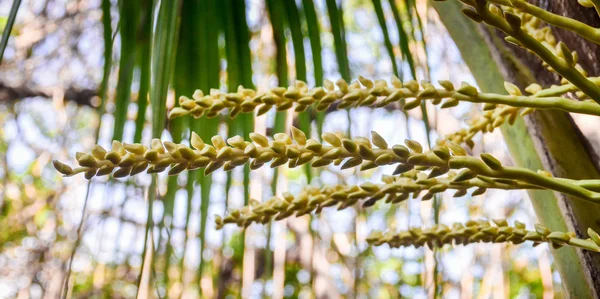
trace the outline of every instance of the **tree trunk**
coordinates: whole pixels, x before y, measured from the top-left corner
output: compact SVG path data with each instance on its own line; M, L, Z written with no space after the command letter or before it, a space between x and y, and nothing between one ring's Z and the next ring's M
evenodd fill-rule
M489 92L506 93L502 86L502 78L523 87L535 82L545 86L559 83L559 77L543 68L539 59L532 54L504 42L502 33L483 25L477 26L458 12L462 6L458 1L449 1L441 3L437 2L433 4L473 73L481 89ZM549 171L556 176L575 179L592 178L599 178L598 162L588 142L568 114L563 112L546 110L536 112L518 121L512 127L504 126L502 130L515 164L535 170L542 168ZM600 207L565 195L546 191L534 191L529 193L535 210L540 222L554 229L565 229L576 232L579 237L587 238L586 228L600 229L600 223L597 211ZM565 293L572 298L599 298L600 286L600 254L575 249L560 248L552 251L556 267L561 275ZM580 63L593 76L600 74L600 66L597 61L599 46L567 31L553 28L553 32L557 38L579 53ZM600 22L595 10L582 7L576 1L566 0L529 1L545 9L597 26Z

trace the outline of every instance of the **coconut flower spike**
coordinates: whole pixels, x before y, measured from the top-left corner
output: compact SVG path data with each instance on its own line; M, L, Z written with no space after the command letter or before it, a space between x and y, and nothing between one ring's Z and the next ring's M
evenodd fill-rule
M593 180L575 181L553 177L546 172L535 172L525 168L503 166L497 159L488 154L482 154L480 158L468 156L464 148L450 140L442 142L428 152L424 152L422 146L416 141L406 140L404 145L394 145L390 147L378 133L372 132L372 141L363 137L341 138L331 133L323 133L322 138L326 143L321 143L313 139L309 139L298 129L293 129L291 136L281 133L275 134L273 140L256 133L249 134L252 142L244 140L240 135L225 139L218 135L211 138L211 144L205 143L197 134L192 133L191 146L154 139L150 147L139 144L126 144L114 140L110 152L96 145L91 153L77 153L76 158L80 167L73 168L58 161L54 161L55 168L66 176L84 173L86 178L111 174L116 178L136 175L142 172L154 173L163 172L170 167L168 175L176 175L185 170L204 168L205 176L220 168L227 171L248 163L251 169L257 169L268 163L273 168L287 163L291 168L310 163L311 167L323 167L331 164L338 165L343 169L358 166L363 171L387 165L397 165L394 174L400 174L415 168L431 170L430 179L444 174L451 169L461 170L452 180L456 183L479 176L499 180L503 183L510 184L523 183L568 194L595 203L600 203L599 181Z
M587 234L591 237L587 239L577 238L574 233L553 231L540 224L535 224L535 230L527 230L525 224L515 221L514 226L509 226L505 219L493 220L494 226L487 221L469 221L464 224L455 222L451 227L441 224L428 228L414 228L397 233L390 231L384 233L380 232L373 232L366 240L371 245L378 246L386 244L393 248L412 246L418 247L425 246L431 248L442 247L447 244L454 245L465 245L482 242L487 243L509 243L518 244L530 241L536 246L542 243L548 243L555 249L565 246L572 246L595 252L600 252L600 236L590 227Z
M507 184L487 178L474 178L458 182L452 180L458 173L451 171L444 177L428 178L428 174L414 170L399 175L391 176L387 175L383 176L382 183L377 184L368 182L358 185L330 185L319 188L312 186L305 187L297 196L285 192L282 196L276 196L262 203L255 201L247 207L230 211L224 218L218 217L216 223L218 228L222 228L225 224L232 223L244 228L253 223L265 223L293 216L297 217L310 213L319 213L325 208L336 206L339 211L355 205L357 203L361 203L363 208L371 207L379 201L392 204L396 204L406 200L412 196L413 198L420 197L424 200L429 200L436 194L449 190L455 190L454 197L461 197L467 195L471 189L471 196L482 195L487 189L500 189L504 190L521 189L538 189L539 187L522 183Z
M322 137L325 143L321 143L313 139L308 139L300 129L293 128L290 135L279 133L274 135L272 141L260 134L249 133L250 142L238 135L225 140L218 135L211 138L210 144L201 139L196 133L192 132L190 146L154 139L150 147L139 144L129 144L113 141L112 149L108 151L99 146L95 146L91 153L77 153L76 157L79 167L73 168L59 161L53 161L55 168L66 177L85 172L86 178L111 174L115 177L133 176L144 171L151 173L163 172L170 167L169 175L175 175L185 170L205 168L205 176L220 168L227 171L249 162L251 169L257 169L268 163L273 168L287 163L292 168L308 163L315 167L320 167L346 160L342 165L342 169L363 164L363 169L368 169L383 165L401 163L407 159L395 154L392 148L379 148L368 139L363 137L357 137L353 139L341 138L331 133L324 133ZM378 134L374 133L379 145L384 141Z
M275 196L268 200L261 203L255 201L248 206L238 209L232 210L223 217L218 216L216 222L217 228L221 228L226 224L232 223L242 227L246 227L253 223L266 223L283 219L294 216L298 217L310 213L319 213L325 208L336 207L339 211L359 203L365 208L371 207L380 201L391 204L401 203L411 197L426 200L432 199L435 195L447 191L454 191L454 197L461 197L471 193L471 196L481 195L489 189L509 190L524 189L541 189L541 187L521 182L478 176L466 171L457 172L451 171L442 176L430 177L433 172L427 173L413 169L398 175L384 175L381 183L366 182L359 185L329 185L319 188L312 186L306 187L296 195L285 193L281 196ZM598 186L597 181L591 181L579 184L586 187Z
M557 109L569 112L600 116L600 105L592 101L579 102L559 95L554 88L547 90L539 88L529 90L536 91L530 95L523 95L520 90L510 83L506 84L509 95L505 95L480 92L473 86L463 82L458 88L451 81L443 80L438 82L440 87L436 88L432 83L426 81L418 82L414 80L403 82L393 76L390 84L383 80L373 81L360 76L358 81L350 84L343 80L337 80L337 90L334 84L326 80L323 87L309 89L304 82L298 81L294 86L273 88L264 93L241 87L234 93L226 93L213 90L209 95L205 95L198 89L191 98L183 96L179 99L180 106L172 109L169 114L170 119L188 115L195 117L215 117L225 110L233 119L237 114L256 112L259 116L273 109L279 111L293 109L298 112L303 112L310 106L314 106L319 112L334 107L341 109L355 107L382 107L390 104L405 102L401 109L408 110L418 107L422 101L428 101L443 108L453 107L462 102L482 103L487 111L499 105L521 109ZM545 97L537 96L538 92Z

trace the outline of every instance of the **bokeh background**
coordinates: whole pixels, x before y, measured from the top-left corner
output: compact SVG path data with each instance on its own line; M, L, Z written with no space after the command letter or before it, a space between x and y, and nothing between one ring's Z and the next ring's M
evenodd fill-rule
M441 249L369 247L364 240L371 231L496 218L518 219L531 227L536 220L525 191L489 191L482 196L455 198L449 193L427 202L416 198L393 206L381 204L365 210L359 206L342 211L327 208L320 214L293 218L268 225L253 225L244 231L231 225L217 232L213 215L224 215L227 208L241 208L249 198L265 200L286 191L297 193L304 186L375 181L394 170L386 167L364 172L329 167L306 173L306 168L263 168L246 175L243 170L214 172L211 182L194 171L174 177L159 176L159 195L149 210L148 195L151 175L143 174L127 179L94 178L90 183L81 176L62 178L51 165L52 158L73 164L76 151L88 151L96 142L108 148L113 138L129 142L150 143L152 115L147 103L151 75L150 58L165 53L150 51L161 26L154 1L64 0L22 0L0 68L0 298L131 298L137 296L168 298L235 298L239 297L310 298L500 298L561 297L560 282L547 246L479 244ZM403 79L476 83L435 12L424 0L315 0L291 1L262 0L186 1L177 16L178 41L171 53L176 65L167 96L167 107L173 107L179 94L190 95L197 88L236 89L238 84L264 89L305 79L312 88L324 78L354 80L359 75L374 79L390 79L394 74ZM409 137L425 145L468 125L465 121L481 112L478 106L463 104L442 111L432 105L405 113L393 106L375 110L364 108L326 112L322 123L314 114L307 120L313 137L322 131L368 137L373 129L394 145ZM230 136L253 131L269 135L307 122L293 113L271 113L230 122L225 116L209 121L200 119L168 124L162 139L187 143L190 129ZM473 155L486 151L511 164L500 132L477 136ZM0 27L5 26L13 2L0 0Z

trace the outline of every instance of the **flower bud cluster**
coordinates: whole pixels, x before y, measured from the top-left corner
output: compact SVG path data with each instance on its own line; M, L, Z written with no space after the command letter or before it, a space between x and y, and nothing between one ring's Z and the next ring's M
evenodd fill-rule
M568 82L578 87L581 92L596 102L600 104L600 88L586 77L587 73L577 62L578 58L576 53L571 52L565 44L556 40L549 29L540 28L541 19L550 23L577 33L583 34L579 29L587 25L580 22L550 13L538 7L533 6L522 0L490 0L484 1L460 0L469 7L462 10L463 14L477 22L482 22L507 34L506 41L528 50L538 56L552 70L564 78L564 82ZM596 29L591 31L593 38L597 39Z
M572 66L580 73L584 76L588 75L587 71L578 63L579 56L577 52L569 50L567 46L563 43L558 41L552 31L551 26L545 26L541 19L533 15L518 8L519 7L523 7L521 4L516 6L504 6L505 11L512 13L522 19L522 23L521 28L528 34L534 38L554 54L557 58L562 59L568 64ZM551 67L546 62L542 62L545 67L550 71L554 72L555 70ZM569 82L566 79L562 78L561 84L566 84ZM577 94L584 97L583 93ZM522 1L512 1L515 2L524 2Z
M548 50L559 60L573 68L583 76L588 74L578 62L578 53L570 51L564 43L558 42L549 26L545 26L542 20L550 21L554 20L555 15L540 9L532 9L532 5L520 0L488 0L489 4L487 18L495 16L506 20L508 13L515 23L518 22L522 31ZM490 132L507 121L511 124L516 120L517 115L525 115L534 111L533 107L522 109L516 107L498 106L487 104L483 108L487 111L482 115L472 120L469 128L461 130L446 137L458 143L465 143L471 147L473 146L472 137L479 132ZM585 100L587 96L575 85L563 78L561 82L562 86L554 86L544 90L537 84L533 84L526 88L526 91L536 97L554 97L561 96L568 92L575 92L579 98L592 104L593 100ZM464 1L467 5L476 8L476 11L468 10L462 10L467 16L479 22L484 20L481 13L483 10L473 1ZM515 86L509 83L504 84L510 95L521 95L521 91ZM523 44L514 37L509 35L506 40L523 47ZM600 85L598 78L586 78L596 86ZM555 71L547 62L542 62L550 71Z
M451 182L461 182L478 176L498 179L507 184L525 183L571 195L595 203L600 203L600 192L564 179L553 178L546 172L535 172L528 169L515 167L504 167L494 156L487 154L481 154L480 159L469 156L463 147L450 140L442 141L430 151L424 152L422 146L416 141L406 140L404 145L390 146L377 132L372 132L371 140L364 137L342 138L330 133L322 133L322 139L330 145L322 144L313 139L309 139L301 130L292 127L291 136L281 133L275 134L273 141L260 134L250 133L251 143L238 135L225 140L220 136L215 136L211 139L212 145L206 143L196 134L192 132L191 146L154 139L150 148L140 144L123 144L115 140L109 152L97 144L90 153L77 153L76 158L80 167L73 168L58 161L53 161L55 168L66 176L84 173L86 178L111 174L115 177L131 176L145 171L149 173L163 172L170 166L169 175L175 175L185 170L204 168L205 176L222 167L226 172L249 162L250 169L257 169L268 163L273 168L287 163L290 168L310 163L311 167L323 167L331 164L338 165L343 169L359 166L362 171L386 165L397 165L393 174L397 175L414 169L429 170L428 178L435 178L447 173L451 169L463 169L453 178Z
M453 133L446 136L447 139L459 144L465 143L467 145L471 148L473 148L475 144L473 138L480 132L484 133L487 132L492 132L497 128L507 122L511 125L515 122L518 115L524 116L533 112L534 108L527 108L523 109L521 108L501 105L499 106L488 107L492 109L484 111L483 114L476 116L466 121L469 127L467 128L463 128Z
M291 136L281 133L275 134L273 140L256 133L249 134L252 142L246 141L241 136L235 136L225 140L217 135L211 139L213 145L205 143L197 134L192 133L191 146L154 139L150 148L140 144L129 144L113 141L112 149L108 151L97 144L90 153L77 153L76 158L80 167L74 168L55 160L54 165L58 171L67 176L84 173L86 178L111 174L115 177L133 176L144 171L151 173L163 172L170 166L169 175L175 175L187 169L205 168L205 176L220 168L227 171L250 162L250 169L257 169L268 163L273 168L287 163L290 168L310 163L312 167L320 167L332 164L339 165L344 169L359 166L364 170L391 164L406 163L413 156L418 155L436 160L431 162L447 168L444 161L431 154L424 154L421 144L411 140L406 141L407 146L399 145L389 147L386 141L376 132L372 132L372 141L364 137L341 138L331 133L324 133L322 137L329 145L310 139L299 129L292 127ZM459 145L451 144L457 149L464 151ZM450 155L450 149L443 150Z
M267 223L273 220L281 220L293 215L297 217L314 212L319 213L323 208L337 206L341 210L354 205L359 202L363 201L363 208L369 207L381 200L392 204L399 203L411 197L416 198L421 196L423 200L430 200L435 194L450 190L456 190L453 197L461 197L467 195L469 189L475 189L470 195L474 196L483 194L487 189L539 189L536 186L519 182L513 182L509 183L484 177L477 177L461 179L458 172L449 171L446 176L433 178L430 173L421 172L416 170L411 170L396 176L383 176L382 184L375 184L368 182L358 185L337 185L318 188L311 186L305 188L296 197L289 193L285 193L280 197L276 196L262 203L253 200L250 205L236 210L232 210L223 218L218 216L216 220L217 228L222 228L225 224L234 223L241 227L245 227L253 223Z
M522 95L516 86L509 84L513 92L508 95L502 95L479 92L474 86L464 83L459 87L455 87L451 81L439 81L441 88L437 88L429 82L425 81L419 83L413 80L402 83L397 77L392 77L390 85L384 80L377 80L373 81L360 76L358 80L350 84L340 78L335 85L330 81L325 80L324 87L319 87L309 90L304 82L299 81L293 86L287 88L281 87L274 88L265 93L261 93L240 87L236 93L224 93L217 90L211 90L210 94L205 96L198 89L190 99L184 96L179 99L180 106L172 109L169 115L171 119L187 115L191 115L196 118L204 116L214 117L228 108L230 117L234 117L239 113L247 113L256 111L259 116L274 108L280 111L293 108L298 112L304 111L310 106L315 106L316 110L322 111L334 106L338 109L363 106L374 107L382 107L399 102L404 110L409 110L420 106L422 101L428 101L443 108L454 107L461 102L485 103L485 109L490 110L499 105L503 106L522 107L533 109L559 109L571 112L596 115L600 115L600 106L594 103L579 104L571 99L556 97L549 99ZM505 113L500 116L505 118Z
M419 247L427 245L429 248L442 247L447 244L456 245L465 245L475 243L503 243L507 242L518 244L530 241L536 246L542 243L548 243L555 248L559 248L563 246L573 246L600 253L600 238L594 230L588 229L589 239L579 239L572 233L553 231L540 224L535 224L535 231L527 230L525 224L515 221L514 226L510 226L505 219L491 221L496 225L491 224L487 221L469 221L464 224L454 223L451 227L441 224L428 228L414 228L397 233L390 231L385 233L379 232L372 233L367 239L368 244L378 246L386 243L393 248L412 246Z

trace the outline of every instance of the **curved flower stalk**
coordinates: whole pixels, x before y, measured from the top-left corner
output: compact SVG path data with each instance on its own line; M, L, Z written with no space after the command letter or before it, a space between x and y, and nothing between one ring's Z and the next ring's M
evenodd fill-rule
M314 212L319 213L323 208L337 206L339 211L351 206L363 200L363 208L372 206L378 201L383 200L387 203L397 204L411 197L415 198L424 192L422 200L430 200L435 194L450 190L456 190L453 197L461 197L466 195L469 189L473 189L472 196L481 195L488 189L501 189L505 190L526 189L541 189L536 186L516 181L512 182L499 181L485 177L478 177L458 182L452 180L458 173L451 171L444 177L430 178L428 173L412 170L397 176L384 176L381 184L374 184L369 182L358 185L342 185L326 186L319 188L312 186L305 187L296 197L289 193L284 193L281 197L275 196L264 202L252 201L250 205L240 209L231 211L222 219L219 215L216 219L216 225L218 229L229 223L234 223L241 227L246 227L253 223L267 223L273 220L281 220L293 215L297 217Z
M570 83L566 83L561 85L556 85L546 89L541 90L535 93L534 96L539 97L547 97L562 96L570 92L576 92L579 98L584 98L584 96L576 86ZM588 79L594 83L595 85L600 86L600 77L589 77ZM532 84L532 88L537 88L535 84Z
M309 106L314 105L318 111L323 111L334 105L339 109L353 107L383 107L393 103L400 103L407 100L401 108L408 110L419 107L422 101L428 101L443 108L454 107L461 102L484 103L487 109L492 109L498 105L536 109L559 109L569 112L600 116L600 105L591 101L576 101L565 97L551 96L547 92L545 97L541 98L534 95L523 95L515 85L506 83L510 95L503 95L479 92L476 88L466 83L457 88L449 81L440 81L441 88L437 88L432 84L426 81L419 83L414 80L402 83L398 78L392 77L391 86L384 80L373 81L359 76L359 80L349 84L341 79L336 82L337 90L331 81L326 80L323 87L319 87L309 90L304 82L298 81L295 86L274 88L265 93L258 93L254 90L239 87L238 92L234 93L226 93L211 89L210 95L204 95L199 89L195 92L191 99L184 96L179 98L180 107L173 108L168 115L172 119L186 115L190 115L197 118L204 116L215 117L227 108L231 117L235 117L239 113L248 113L257 110L258 116L274 108L279 111L293 108L299 112L305 111ZM536 93L544 90L535 89Z
M522 27L524 21L516 14L508 11L504 11L496 5L491 5L487 0L463 0L462 2L474 9L464 9L463 13L476 22L483 22L502 31L507 35L507 41L518 45L532 52L538 56L554 70L569 82L576 86L586 95L600 104L600 88L586 78L586 74L576 67L576 58L564 43L559 42L557 46L559 50L559 55L555 55L554 51L550 50L545 43L539 41Z
M513 8L518 11L532 15L553 26L554 26L569 30L594 43L600 44L600 29L588 25L582 22L550 12L539 7L522 0L487 0L488 2ZM579 1L579 3L587 7L593 7L593 3L586 1Z
M599 16L600 16L600 0L578 0L578 3L583 6L589 8L595 8L595 9Z
M536 172L524 168L503 166L497 159L488 154L482 154L480 159L468 156L464 148L451 141L441 142L429 152L423 152L423 147L415 141L406 140L404 145L388 146L387 142L376 132L372 132L372 140L362 137L342 138L330 133L325 133L321 136L329 145L310 139L300 129L292 128L292 137L282 133L275 134L274 139L270 141L263 135L251 133L250 138L253 142L246 141L240 136L229 138L226 143L221 136L212 137L212 145L207 144L193 132L191 140L191 148L185 145L154 139L150 148L140 144L122 144L115 140L110 152L97 145L89 154L77 153L76 158L81 167L73 168L58 161L53 161L55 168L66 176L84 173L86 178L111 174L115 177L131 176L146 171L150 173L164 172L170 165L169 175L175 175L183 171L205 167L205 176L220 168L227 171L250 162L250 169L258 169L268 162L272 168L288 163L291 168L310 163L313 168L332 164L341 165L342 169L359 166L362 171L386 165L397 165L395 174L404 173L416 167L430 170L429 179L446 173L451 169L463 169L453 178L453 182L461 182L475 177L479 175L504 180L508 182L521 182L571 195L595 203L600 203L600 192L593 191L571 181L552 177L545 171Z
M385 233L379 232L372 233L367 239L368 244L378 246L386 243L393 248L412 246L419 247L427 245L431 248L442 247L447 244L464 245L481 242L488 243L503 243L507 242L518 244L530 241L536 246L542 243L548 243L555 248L566 246L578 247L589 251L600 252L600 237L592 228L588 229L589 239L576 238L575 233L553 231L540 224L535 224L535 231L527 230L525 224L515 221L514 226L509 226L506 220L493 220L494 226L487 221L469 221L464 224L455 223L450 227L440 224L425 229L415 228L397 233L390 231Z
M543 45L556 56L560 58L565 58L569 59L569 57L564 57L569 53L562 53L569 50L563 43L559 43L552 31L551 27L543 25L542 21L538 17L521 11L515 8L503 6L503 9L516 15L522 19L522 23L521 28ZM573 61L573 67L579 71L583 76L587 76L587 72L578 62L579 54L575 51L571 51L570 55ZM543 65L550 71L555 72L555 70L543 61ZM565 78L561 78L561 84L567 84L568 82ZM581 98L585 98L583 92L578 92L578 94ZM592 82L591 78L587 78Z

